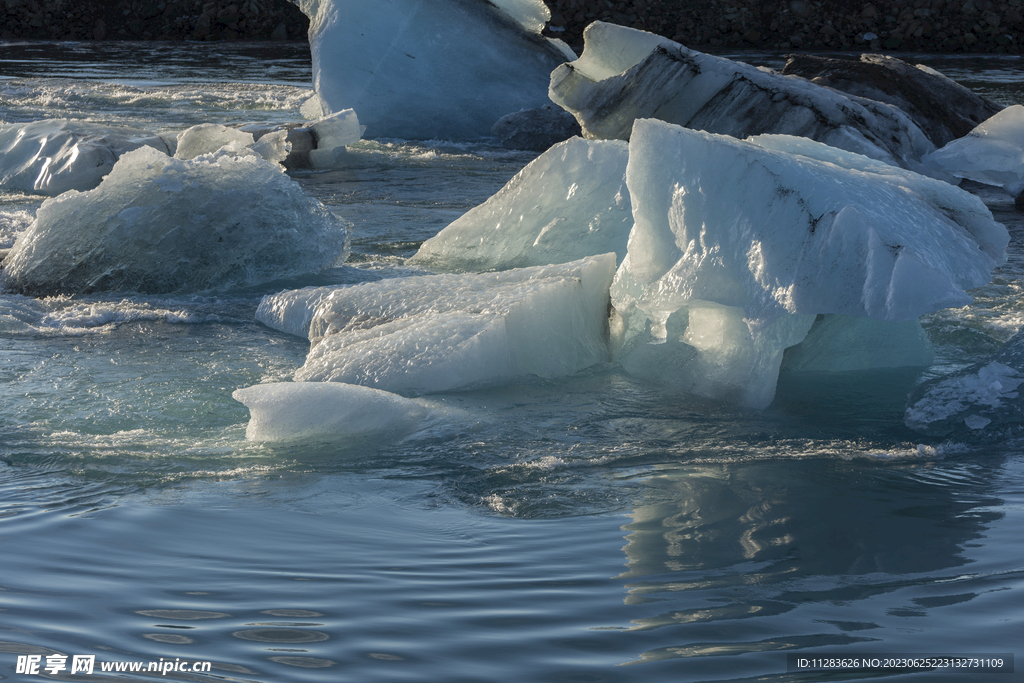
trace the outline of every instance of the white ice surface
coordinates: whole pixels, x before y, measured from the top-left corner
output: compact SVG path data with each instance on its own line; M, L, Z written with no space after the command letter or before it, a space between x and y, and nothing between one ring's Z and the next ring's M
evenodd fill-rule
M174 154L175 142L173 137L162 137L145 130L58 119L49 119L26 124L0 125L0 188L55 196L72 189L82 191L96 187L121 155L143 146L149 146L169 154Z
M308 125L316 139L316 148L310 151L309 155L311 164L318 168L333 168L337 163L338 157L344 150L346 146L358 142L362 135L363 129L359 122L356 112L351 109L346 109L313 122Z
M1012 105L982 123L967 135L951 142L922 159L926 166L951 175L1002 188L1016 198L1024 189L1024 105Z
M314 97L303 106L303 114L310 119L347 109L355 109L370 138L395 137L410 139L472 139L490 136L490 127L505 114L546 104L549 74L557 64L575 58L564 44L541 37L539 30L550 14L539 0L504 0L493 4L484 0L379 0L375 2L355 2L347 0L302 0L297 4L311 18L309 36L313 65Z
M606 254L560 265L535 267L492 273L408 277L344 287L295 290L263 298L256 318L276 329L308 338L314 343L304 366L294 375L297 381L334 381L370 386L407 395L427 394L506 382L531 376L550 378L568 375L608 359L607 331L608 289L615 270L615 254Z
M253 154L237 156L224 151L187 160L175 159L147 146L123 155L100 186L87 192L70 192L43 202L31 227L20 235L5 262L0 282L5 289L33 295L98 291L187 292L251 285L328 268L347 256L348 226L315 200L305 195L299 186L284 174L282 167Z
M588 138L628 139L635 119L656 118L695 129L742 138L755 134L772 133L803 136L903 167L919 169L921 156L935 149L920 129L904 112L890 105L845 94L796 77L788 77L731 60L690 50L668 39L639 30L595 21L585 31L585 50L578 60L560 66L551 73L550 99L575 115Z
M859 316L888 321L911 321L928 312L970 302L964 290L989 282L991 269L1001 262L1008 235L977 199L952 186L806 140L768 138L775 147L790 146L797 154L651 120L637 121L630 142L627 176L635 220L626 255L610 291L618 319L612 330L617 359L633 374L681 386L684 390L757 408L770 403L784 349L801 342L818 313ZM685 369L668 376L666 364Z
M193 126L178 134L175 158L183 160L190 160L202 155L223 151L234 156L256 155L274 163L281 163L288 156L290 145L286 139L288 134L287 130L281 130L266 134L256 143L253 135L248 132L218 124L207 123Z
M567 262L591 255L614 252L620 261L624 257L629 231L632 226L632 212L625 176L628 154L627 143L620 141L586 141L577 137L555 145L524 168L494 196L468 212L423 244L410 262L445 271L484 271Z
M251 410L245 437L250 441L269 442L283 442L316 440L347 441L373 438L376 443L387 437L396 437L414 430L427 414L427 410L413 400L373 388L342 383L299 382L263 384L236 390L231 396Z

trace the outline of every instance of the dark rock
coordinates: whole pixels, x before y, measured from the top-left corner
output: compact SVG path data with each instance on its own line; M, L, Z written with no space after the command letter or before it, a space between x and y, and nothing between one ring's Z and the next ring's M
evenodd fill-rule
M500 139L503 146L508 149L543 151L562 141L582 134L580 125L570 113L553 105L545 105L539 108L526 110L504 116L496 122L492 128L492 133Z
M1004 107L976 94L935 71L918 68L893 57L876 54L862 54L859 60L828 58L802 54L790 56L783 70L783 75L797 75L846 93L894 105L910 115L937 147L941 147L952 140L963 136Z

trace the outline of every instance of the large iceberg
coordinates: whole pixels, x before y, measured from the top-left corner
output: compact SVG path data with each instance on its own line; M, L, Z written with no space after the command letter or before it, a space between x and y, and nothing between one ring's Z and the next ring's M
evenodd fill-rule
M416 428L427 414L427 409L412 400L373 388L340 383L304 382L287 382L257 385L233 391L233 398L249 408L251 417L246 430L246 438L251 441L268 442L282 442L315 440L350 441L372 438L375 444L389 436L399 436Z
M982 123L965 136L951 142L940 149L924 157L923 161L929 168L955 176L1002 188L1016 199L1024 194L1024 105L1012 105Z
M632 211L625 176L628 153L627 143L620 141L586 141L580 138L573 138L556 145L525 167L496 194L455 221L423 244L411 262L444 271L487 271L567 262L591 255L615 252L620 262L625 254L628 235L632 225Z
M123 154L144 146L152 147L168 154L174 154L177 140L172 136L162 136L140 129L58 119L49 119L25 124L11 124L0 126L0 188L54 196L70 190L87 190L96 187Z
M964 290L987 283L992 269L1004 260L1008 234L978 198L945 183L809 140L787 136L760 136L747 141L691 130L653 120L639 120L630 137L627 177L635 221L626 255L610 291L616 315L611 326L616 357L630 373L669 383L696 394L759 408L771 402L784 350L803 340L818 314L856 316L891 322L912 321L925 313L971 301Z
M968 133L975 127L1000 111L1004 107L977 94L927 66L910 64L889 55L875 54L862 54L857 58L842 58L824 57L808 54L789 55L781 74L800 76L821 85L860 97L888 103L898 107L909 115L936 146L941 146Z
M373 3L351 0L294 0L310 19L309 38L313 63L314 97L302 107L305 116L312 119L348 108L356 110L370 138L395 137L410 139L471 139L489 137L491 126L505 114L546 104L548 81L552 68L576 57L563 43L542 37L540 31L551 15L542 0L437 0L427 3L416 0L379 0Z
M569 375L589 366L609 359L607 322L609 288L615 269L615 254L604 254L561 265L535 267L483 274L452 274L398 278L344 287L306 288L264 297L256 318L274 329L309 338L313 348L294 378L302 382L332 381L368 386L410 396L503 383L532 376L551 378Z
M919 158L935 148L909 116L892 105L844 94L795 77L787 77L738 62L690 50L668 39L638 30L595 21L585 29L585 53L576 61L561 65L551 74L550 98L576 116L587 138L628 139L635 119L655 118L694 129L742 138L768 133L802 136L906 168L920 168Z
M348 251L348 227L321 204L303 193L300 187L285 175L281 166L253 154L238 156L224 150L187 160L176 159L147 146L123 155L98 188L85 192L71 191L43 202L31 227L19 236L4 264L0 284L4 290L33 295L70 294L109 290L127 290L148 293L192 292L258 284L280 278L322 270L346 258Z

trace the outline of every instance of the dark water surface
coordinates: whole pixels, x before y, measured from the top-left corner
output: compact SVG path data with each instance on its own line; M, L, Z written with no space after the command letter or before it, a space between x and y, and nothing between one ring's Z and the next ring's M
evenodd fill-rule
M563 380L429 397L437 419L403 440L269 447L245 441L247 410L230 396L237 387L289 379L309 349L305 341L270 331L252 319L263 290L208 297L97 296L40 300L0 295L0 680L424 682L604 682L909 680L913 681L1024 680L1021 661L1012 674L966 674L962 671L838 675L787 673L787 654L1024 654L1024 447L1016 441L981 448L923 440L902 425L903 404L918 373L863 374L828 379L784 375L774 406L756 415L667 394L606 365ZM295 120L309 91L309 61L300 45L84 44L0 44L0 117L5 123L63 116L174 131L202 122ZM484 145L366 141L353 146L344 170L295 176L304 188L354 224L352 265L322 277L341 282L397 276L420 242L498 189L532 157ZM982 195L1012 231L1011 258L971 307L930 315L924 323L936 346L935 375L974 362L999 347L1022 323L1022 222L1009 199L988 191ZM928 63L1011 102L1020 102L1017 58L930 58ZM18 656L96 655L93 675L16 674ZM0 194L0 240L9 243L30 223L40 198ZM162 661L211 662L209 673L102 672L99 663ZM770 63L781 56L748 53L745 61Z

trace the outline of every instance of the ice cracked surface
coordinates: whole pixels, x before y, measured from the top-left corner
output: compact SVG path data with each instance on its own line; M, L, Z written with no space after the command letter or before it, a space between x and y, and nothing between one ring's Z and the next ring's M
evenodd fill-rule
M372 438L376 444L388 436L395 437L412 431L429 412L413 400L373 388L337 383L306 382L263 384L237 390L231 395L249 408L251 417L246 430L246 438L251 441L280 442L321 439L330 440L354 440Z
M0 284L8 291L36 295L106 291L136 291L146 293L191 292L250 285L328 268L347 256L348 227L291 181L278 165L255 155L236 156L224 151L187 160L175 159L146 146L122 156L106 179L96 188L86 192L70 192L43 202L31 227L18 238L5 263Z
M1020 196L1024 190L1024 105L1014 105L1003 110L978 126L965 136L951 142L922 159L927 166L954 176L1002 188L1014 197Z
M764 408L772 399L783 352L803 339L818 314L838 314L891 322L912 321L925 313L971 301L963 290L989 282L991 269L1003 260L1008 235L978 199L950 185L815 142L787 136L764 136L747 141L685 129L655 120L637 121L631 138L627 178L636 223L630 235L628 251L610 292L618 316L611 329L618 360L633 374L674 384L688 392Z
M507 382L530 376L549 378L564 376L608 359L607 329L608 289L615 270L615 254L606 254L556 266L544 266L483 274L439 275L391 279L347 287L302 289L265 297L257 312L257 318L272 328L309 338L314 343L304 366L294 375L297 381L334 381L369 386L406 395L426 394Z
M152 147L168 154L174 154L175 137L163 137L144 130L57 119L49 119L26 124L13 124L0 126L0 188L54 196L69 190L87 190L96 187L123 154L144 146Z
M349 108L356 110L370 138L395 137L410 139L472 139L490 136L490 127L505 114L546 104L549 75L554 66L575 57L564 44L541 37L540 31L550 14L541 0L436 0L427 4L418 0L380 0L374 3L348 0L297 0L297 4L310 19L309 38L313 63L314 98L303 107L303 114L310 119Z
M801 136L907 168L920 168L920 157L935 148L907 114L890 105L841 93L798 78L787 77L741 63L693 51L665 38L634 29L594 21L585 31L585 51L577 61L559 66L551 75L550 98L576 116L588 138L628 139L635 119L655 118L690 128L742 138L765 133Z
M620 141L589 141L573 138L553 147L528 165L494 196L468 212L425 243L411 261L437 269L449 271L494 270L567 262L591 255L615 252L619 260L625 256L628 235L633 221L625 174L628 152L627 143Z

